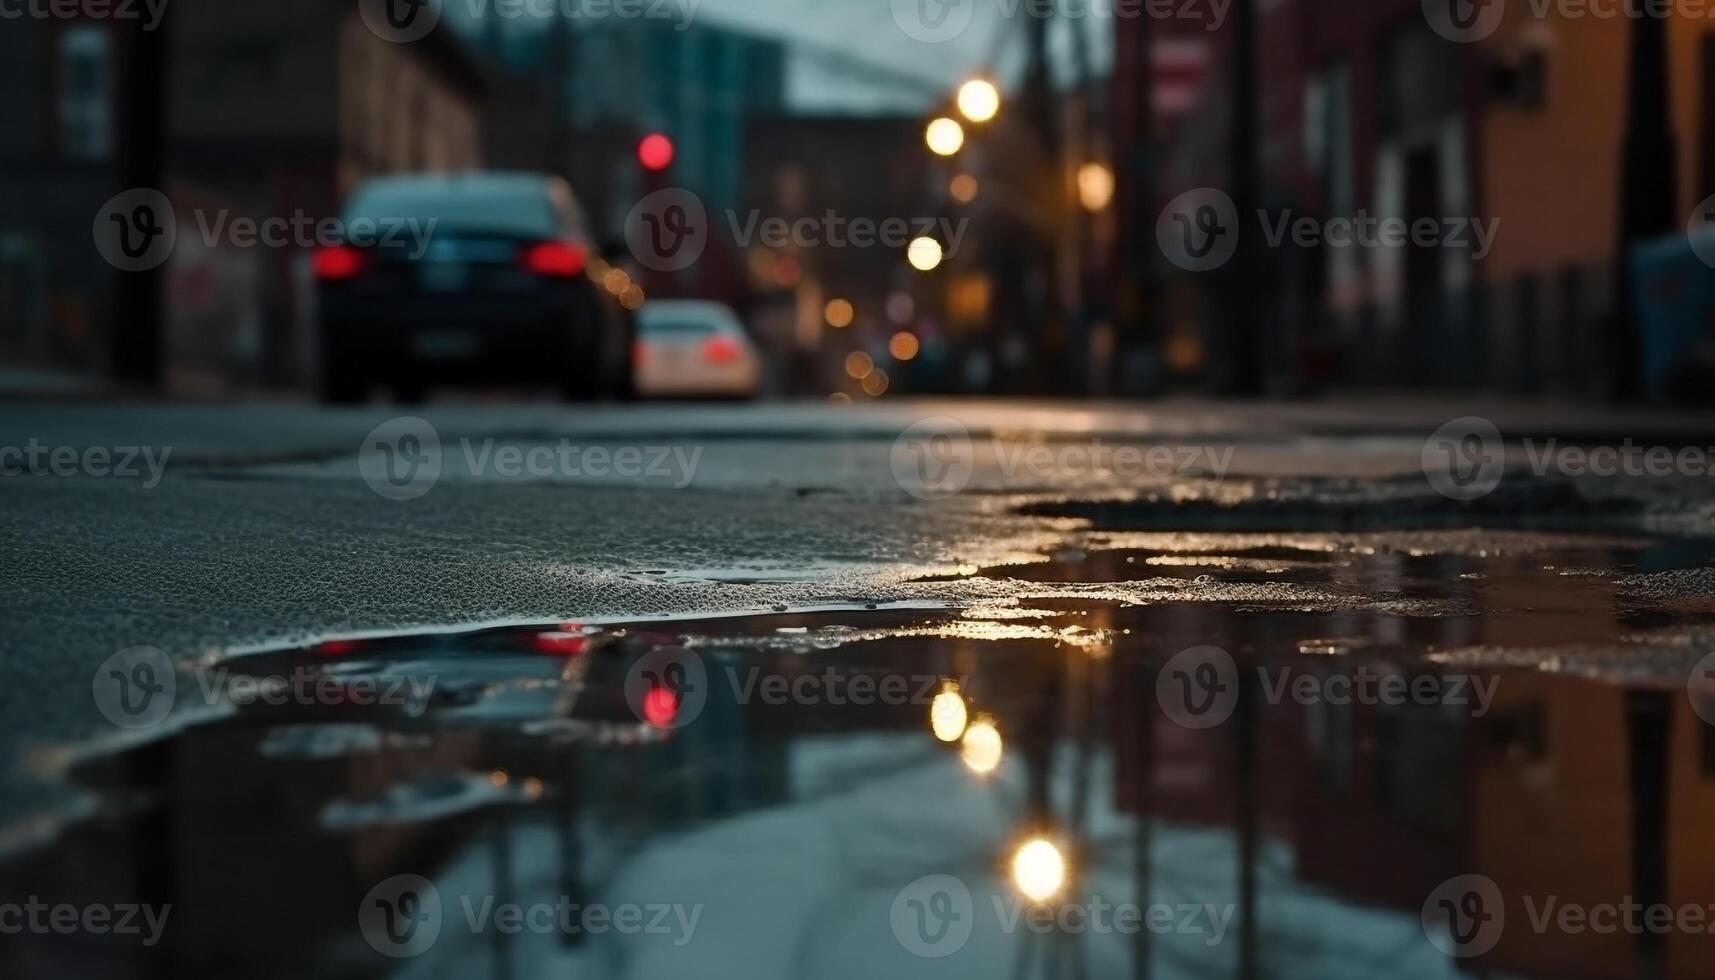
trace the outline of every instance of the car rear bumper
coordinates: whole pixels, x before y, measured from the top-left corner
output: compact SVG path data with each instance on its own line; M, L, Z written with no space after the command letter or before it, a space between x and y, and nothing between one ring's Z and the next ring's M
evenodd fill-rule
M760 367L752 361L726 365L699 364L667 369L646 362L637 369L636 384L638 394L643 397L680 398L703 397L755 397L760 387Z
M573 365L600 357L601 338L596 320L569 295L554 301L467 301L387 303L331 302L324 305L321 318L321 339L325 362L372 378L443 382L522 379L561 380Z

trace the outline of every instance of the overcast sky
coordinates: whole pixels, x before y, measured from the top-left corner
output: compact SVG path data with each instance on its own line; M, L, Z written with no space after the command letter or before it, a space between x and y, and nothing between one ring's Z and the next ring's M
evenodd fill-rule
M809 111L919 110L961 79L980 71L992 71L1005 82L1014 81L1022 66L1023 24L1018 16L1007 18L1001 11L1023 9L1015 0L962 0L976 5L969 27L952 40L930 45L908 37L895 21L891 0L701 0L695 16L801 42L795 50L789 88L794 106ZM1111 60L1108 25L1089 16L1073 21L1063 19L1054 40L1057 67L1068 74L1071 67L1071 24L1081 24L1090 35L1092 55L1098 70L1105 70ZM854 71L853 61L869 63L920 83L891 85ZM937 4L941 0L912 0Z

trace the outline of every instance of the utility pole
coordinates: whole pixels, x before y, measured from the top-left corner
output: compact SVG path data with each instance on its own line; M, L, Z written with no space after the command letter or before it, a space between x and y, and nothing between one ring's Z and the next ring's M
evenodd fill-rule
M1112 105L1129 107L1129 118L1124 131L1119 128L1116 114L1115 131L1129 134L1114 139L1116 176L1131 186L1116 198L1117 214L1124 231L1118 236L1121 244L1115 267L1125 272L1114 277L1116 327L1121 333L1115 352L1131 352L1147 337L1159 348L1161 341L1154 243L1147 232L1155 223L1155 87L1154 34L1149 16L1117 23L1115 29L1131 33L1128 47L1130 67L1124 72L1116 62L1115 78L1135 80L1124 95L1115 89Z
M571 47L570 24L564 10L557 8L550 33L549 83L552 87L549 103L550 109L549 131L547 141L547 171L552 174L569 177L569 137L570 117L569 90L572 54Z
M1615 315L1608 347L1611 395L1620 400L1635 400L1642 395L1642 364L1639 313L1634 295L1630 255L1633 245L1673 231L1681 219L1676 215L1677 167L1676 145L1669 121L1667 18L1647 15L1631 19L1630 72L1625 122L1620 195L1620 235L1615 258Z
M117 63L124 83L115 87L118 129L114 162L117 191L145 188L166 191L168 112L168 44L172 16L164 9L154 21L121 18L114 21L119 53ZM163 369L165 280L166 264L143 271L115 271L113 282L110 347L110 372L113 379L152 389L161 385Z
M1034 338L1035 376L1050 379L1055 388L1064 383L1063 364L1056 364L1055 349L1064 350L1063 326L1055 312L1056 238L1066 204L1061 179L1061 143L1048 60L1048 39L1051 22L1049 11L1043 16L1026 17L1028 61L1024 80L1023 103L1024 118L1040 154L1039 186L1051 188L1050 229L1034 231L1025 255L1023 293L1027 335Z
M1234 0L1232 11L1232 115L1229 137L1229 170L1233 197L1239 222L1236 251L1231 266L1233 281L1228 291L1230 364L1225 386L1229 395L1258 396L1263 389L1260 312L1257 294L1266 284L1256 237L1247 224L1256 215L1260 203L1258 144L1258 57L1256 0Z

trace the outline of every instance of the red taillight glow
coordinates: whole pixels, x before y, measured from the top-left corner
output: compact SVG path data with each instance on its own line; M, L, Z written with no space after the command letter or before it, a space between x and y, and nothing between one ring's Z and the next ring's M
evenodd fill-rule
M632 349L632 361L635 366L642 366L648 361L648 346L642 341L633 342Z
M544 242L528 247L522 257L522 263L529 272L544 276L570 278L584 273L588 257L582 248L562 242Z
M729 337L716 337L705 341L702 347L702 355L705 361L712 364L729 364L737 362L742 354L742 349L737 341Z
M318 655L326 657L341 657L349 655L358 649L358 643L350 640L329 640L318 644L314 649Z
M316 279L324 281L335 281L351 279L363 272L367 266L367 259L360 250L350 245L335 245L319 249L312 255L312 270Z
M675 149L671 140L663 134L653 133L643 137L638 146L638 160L647 171L658 172L666 170L671 164L675 155Z
M582 655L588 648L588 638L582 634L563 632L545 632L536 634L534 641L534 647L538 652L555 656L572 657Z
M645 719L649 724L657 728L670 728L678 715L679 697L670 687L658 686L650 689L644 697L643 708Z

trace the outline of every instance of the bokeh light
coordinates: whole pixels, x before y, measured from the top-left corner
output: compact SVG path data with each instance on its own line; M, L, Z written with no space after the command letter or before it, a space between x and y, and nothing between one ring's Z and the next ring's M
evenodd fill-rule
M993 721L985 716L974 720L966 729L962 738L961 757L967 768L979 775L990 773L999 765L1004 753L1003 739Z
M855 317L855 311L853 305L845 299L833 299L826 304L824 312L825 318L828 324L837 329L842 329L851 325Z
M944 254L941 244L934 239L925 236L914 239L908 247L908 260L913 267L922 272L932 271L941 264Z
M894 334L889 342L889 353L896 360L903 362L911 361L918 355L920 348L920 343L915 335L907 331L901 331Z
M932 732L939 741L946 743L958 741L964 733L968 722L968 713L965 701L956 683L948 682L931 702L930 719Z
M971 122L982 123L993 119L998 112L1000 105L1000 94L995 85L986 79L974 79L963 84L957 92L956 101L962 115Z
M1077 183L1080 202L1087 211L1097 212L1106 208L1113 198L1115 189L1115 179L1111 170L1101 163L1091 162L1080 167L1077 174Z
M1016 852L1012 864L1013 881L1020 893L1033 902L1044 902L1058 894L1065 882L1066 868L1064 859L1059 850L1053 843L1043 838L1034 838L1024 843Z
M945 117L938 117L929 123L926 132L926 141L931 151L942 156L951 156L957 154L964 144L965 138L963 127L955 120Z

